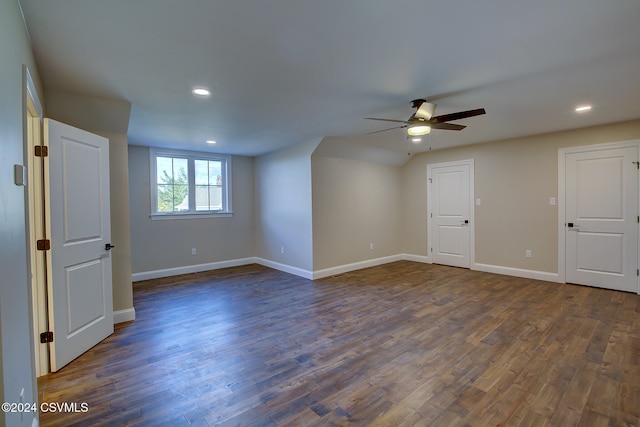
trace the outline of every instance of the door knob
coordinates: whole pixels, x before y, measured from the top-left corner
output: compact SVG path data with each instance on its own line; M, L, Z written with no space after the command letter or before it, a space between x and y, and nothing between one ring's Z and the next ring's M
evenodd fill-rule
M110 243L106 243L108 244L105 244L105 250L109 251L110 250L116 247Z

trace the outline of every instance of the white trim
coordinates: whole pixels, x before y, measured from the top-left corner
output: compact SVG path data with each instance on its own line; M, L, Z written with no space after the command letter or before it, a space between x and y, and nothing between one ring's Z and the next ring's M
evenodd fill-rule
M558 273L554 273L541 271L493 265L478 263L474 263L471 269L473 270L490 273L525 278L546 281L560 283L564 283L560 278Z
M312 271L307 270L292 266L261 258L255 258L254 262L261 265L278 270L284 272L308 279L312 280L314 279Z
M114 311L113 314L113 321L114 325L116 324L123 323L136 320L135 319L135 309L136 308L132 307L131 308L122 310Z
M432 260L429 256L425 256L412 254L406 254L406 253L400 255L402 260L417 262L423 263L432 264Z
M34 414L34 417L32 421L32 427L39 427L39 420Z
M313 271L313 279L318 279L335 275L370 267L386 264L392 262L403 260L403 256L400 254L372 259L357 262L319 270Z
M135 282L140 281L186 274L231 267L240 266L249 264L258 263L257 258L254 257L238 259L214 262L202 264L184 266L150 271L135 273L132 274L132 281Z
M558 246L557 250L558 256L558 277L561 282L566 283L566 256L565 252L566 248L565 235L565 227L566 219L565 204L566 196L565 192L566 182L566 158L567 150L560 148L558 151L558 185L557 198L558 220L557 228L558 238L557 242Z
M432 174L433 168L438 168L464 165L469 167L469 224L468 228L469 232L469 267L473 266L475 262L475 176L475 169L474 158L465 160L427 164L427 249L429 254L432 247L432 211L431 209L432 205L431 196L432 192L430 187L432 179Z
M233 217L233 212L216 213L214 212L206 212L202 213L176 214L158 213L150 215L151 220L172 220L195 219L218 218L228 218Z
M257 264L307 279L314 280L345 273L361 269L385 264L398 261L408 261L431 264L432 260L427 256L401 253L399 254L361 261L313 271L307 270L258 257L253 257L181 267L172 268L133 274L132 278L134 282L139 281L218 269L253 264ZM473 263L470 270L480 271L497 274L552 282L563 283L558 273L540 271L493 265L478 263ZM124 316L124 313L116 316Z
M27 233L27 240L26 244L28 249L27 264L30 274L33 338L33 356L35 363L35 373L38 378L49 373L49 346L39 342L39 334L46 329L48 322L48 309L45 295L47 291L46 281L45 259L50 253L37 251L34 246L35 238L42 230L43 193L46 191L40 178L41 165L34 155L35 146L42 144L42 131L43 109L39 95L28 67L23 64L23 80L24 84L23 101L23 124L24 164L26 165L28 174L27 197L25 208L25 222Z
M622 148L635 147L640 149L640 140L628 140L624 141L596 144L572 147L558 148L558 281L562 283L566 283L566 245L565 234L566 230L565 226L566 220L565 204L566 196L566 158L567 154L579 153ZM637 240L640 246L640 228L639 226ZM640 249L639 251L637 265L637 269L640 265ZM640 278L639 276L637 293L640 294ZM640 213L640 197L638 210Z
M151 208L150 212L151 219L176 219L178 218L187 219L213 217L231 217L233 213L232 204L232 156L225 154L169 149L154 147L149 148L150 196ZM195 169L194 162L198 160L208 160L221 161L222 165L221 176L223 177L222 194L223 205L224 209L219 211L197 211L195 204L195 197L188 196L189 204L189 211L179 212L158 212L157 187L157 163L156 158L159 156L165 156L175 158L179 158L187 160L188 165L187 170L187 179L189 194L195 194Z
M37 116L41 121L43 118L43 108L35 85L31 76L31 74L27 66L25 64L24 69L24 77L26 86L27 94L30 98L36 110Z

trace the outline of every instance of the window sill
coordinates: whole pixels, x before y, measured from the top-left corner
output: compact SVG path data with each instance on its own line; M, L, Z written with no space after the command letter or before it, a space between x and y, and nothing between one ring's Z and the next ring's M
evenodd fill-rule
M196 219L219 218L228 218L233 216L233 212L224 212L218 213L206 212L201 213L193 213L177 214L173 213L167 214L151 214L150 217L153 220L171 220L180 219L178 220L187 219Z

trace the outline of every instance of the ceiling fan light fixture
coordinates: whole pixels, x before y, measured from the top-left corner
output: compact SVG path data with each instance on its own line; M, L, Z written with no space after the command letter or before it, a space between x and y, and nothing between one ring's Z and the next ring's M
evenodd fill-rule
M422 141L422 138L420 137L412 137L411 140L411 142L416 143L418 143Z
M426 125L420 124L415 124L417 125L412 125L407 128L407 133L411 136L420 136L425 135L430 133L431 129L431 127Z

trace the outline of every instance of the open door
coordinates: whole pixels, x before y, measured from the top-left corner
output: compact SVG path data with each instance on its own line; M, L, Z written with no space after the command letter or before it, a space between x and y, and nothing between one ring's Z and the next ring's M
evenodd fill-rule
M55 372L108 336L113 333L112 278L110 248L109 148L107 139L49 119L44 120L44 141L49 150L49 176L47 196L50 208L50 281L48 291L49 326L54 335L50 350L51 370Z

